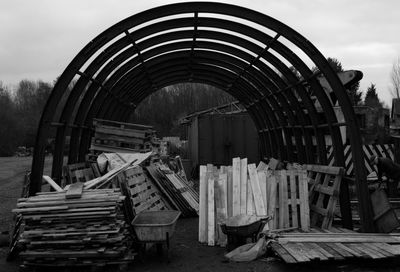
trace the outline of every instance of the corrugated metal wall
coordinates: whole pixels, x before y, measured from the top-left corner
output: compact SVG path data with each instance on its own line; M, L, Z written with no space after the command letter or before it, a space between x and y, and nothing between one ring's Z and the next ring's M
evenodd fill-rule
M248 114L244 113L237 113L233 114L213 114L197 116L193 118L191 123L188 128L188 136L191 161L193 166L211 163L215 165L230 165L233 157L244 157L248 158L249 162L259 162L260 158L258 133L252 120Z

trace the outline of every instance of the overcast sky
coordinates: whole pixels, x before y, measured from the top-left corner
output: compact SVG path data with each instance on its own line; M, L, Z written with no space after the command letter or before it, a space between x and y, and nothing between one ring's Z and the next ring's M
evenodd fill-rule
M186 1L138 0L0 0L0 81L9 86L14 86L22 79L52 81L59 76L72 59L90 40L109 27L127 17L147 9L166 4ZM327 57L337 58L346 70L356 69L365 73L360 87L364 92L371 83L375 83L380 97L387 105L391 106L390 75L393 63L400 55L400 0L290 0L238 0L224 1L218 1L230 3L253 9L273 17L290 26L307 38Z

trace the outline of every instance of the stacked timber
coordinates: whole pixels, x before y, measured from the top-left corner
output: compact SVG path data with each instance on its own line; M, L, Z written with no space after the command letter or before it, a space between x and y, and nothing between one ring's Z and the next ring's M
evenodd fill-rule
M133 260L134 254L130 251L132 238L124 218L123 205L124 197L118 189L101 189L87 190L80 184L74 185L67 191L39 193L35 196L18 199L17 208L13 210L22 220L20 237L18 242L24 249L21 253L24 265L37 267L56 266L101 266L111 264L125 264Z
M147 167L146 169L150 177L153 179L154 183L164 197L164 198L172 208L181 211L183 217L197 216L199 211L199 197L198 193L192 188L188 182L165 165L160 163L154 163Z
M272 217L266 227L271 229L286 228L300 228L306 232L310 226L308 198L308 182L306 170L289 170L271 171L266 164L260 163L258 167L254 164L248 164L247 159L233 158L232 166L222 166L218 168L210 164L206 166L200 166L200 202L199 225L199 242L212 246L216 245L225 246L227 241L226 235L222 233L220 226L230 217L241 215L254 215L260 218Z
M106 120L98 119L93 119L94 132L90 149L91 151L91 155L97 155L104 152L107 153L135 153L140 152L140 153L152 151L158 151L160 144L159 140L156 136L156 131L150 126Z

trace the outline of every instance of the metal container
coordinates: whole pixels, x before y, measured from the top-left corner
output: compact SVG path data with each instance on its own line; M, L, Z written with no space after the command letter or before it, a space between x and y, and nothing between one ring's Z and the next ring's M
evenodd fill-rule
M138 239L141 242L161 242L166 241L173 235L175 228L177 219L178 219L181 213L180 211L170 210L163 210L161 211L147 211L139 213L132 221L132 226L133 226Z

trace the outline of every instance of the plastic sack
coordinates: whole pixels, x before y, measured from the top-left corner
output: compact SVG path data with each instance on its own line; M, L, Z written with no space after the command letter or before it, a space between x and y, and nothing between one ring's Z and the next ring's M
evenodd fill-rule
M226 254L225 256L228 260L238 262L247 262L252 261L260 257L261 256L266 254L267 248L267 244L268 244L264 237L262 237L256 242L258 243L251 243L243 245Z

